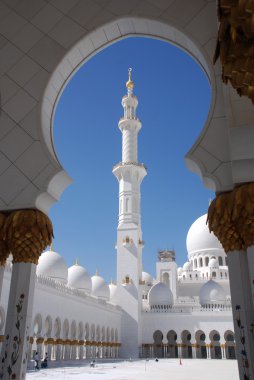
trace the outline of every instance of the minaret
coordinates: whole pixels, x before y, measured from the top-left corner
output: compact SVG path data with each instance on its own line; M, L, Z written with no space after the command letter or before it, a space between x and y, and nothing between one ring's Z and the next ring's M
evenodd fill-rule
M141 343L141 313L142 297L139 285L142 273L142 253L143 245L141 225L140 198L140 186L143 179L147 173L144 165L138 162L138 133L141 128L141 122L136 116L136 110L138 103L137 97L133 95L134 84L132 80L132 69L129 69L129 78L126 84L127 90L127 94L122 99L122 104L124 111L124 115L120 120L118 125L122 135L122 161L113 167L113 172L119 182L119 213L117 235L117 294L118 304L122 307L124 314L122 329L122 344L121 355L124 357L138 357L138 350Z

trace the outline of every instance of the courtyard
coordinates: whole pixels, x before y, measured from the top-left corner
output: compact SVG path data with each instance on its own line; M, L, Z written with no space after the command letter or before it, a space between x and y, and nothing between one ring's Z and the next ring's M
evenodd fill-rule
M75 380L102 380L152 380L156 378L160 380L172 379L177 380L182 380L187 379L192 380L211 380L216 378L220 380L235 380L239 379L237 365L237 361L233 360L204 360L198 359L194 360L188 359L183 359L181 366L178 359L161 359L157 362L154 360L144 361L146 360L109 362L103 361L96 363L95 368L90 368L88 361L78 366L67 363L66 367L51 368L43 369L39 371L30 371L27 375L28 380L38 379L50 380L48 379Z

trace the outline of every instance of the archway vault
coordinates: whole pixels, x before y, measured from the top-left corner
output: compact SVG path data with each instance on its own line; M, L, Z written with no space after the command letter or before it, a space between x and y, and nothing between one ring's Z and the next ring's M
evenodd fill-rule
M17 59L16 67L22 71L25 62L36 73L24 83L24 78L18 78L19 84L25 90L20 90L11 101L3 105L2 119L12 126L12 134L8 134L8 141L4 141L0 147L9 163L5 162L7 168L0 177L1 194L0 201L2 209L11 209L36 207L47 213L53 202L57 201L64 190L71 182L58 160L54 149L52 128L57 102L65 86L80 66L101 50L113 43L127 37L140 36L160 39L176 45L191 55L204 70L211 84L212 96L209 114L200 136L186 156L186 162L189 168L201 176L206 186L218 191L231 189L233 185L230 165L228 133L224 108L219 64L212 66L212 58L217 34L216 5L213 1L197 1L195 7L190 7L189 11L185 10L183 18L181 1L171 2L156 15L155 10L148 15L147 7L131 10L132 16L125 16L124 12L109 10L107 20L100 18L90 26L82 25L76 13L69 9L60 10L65 14L60 22L55 22L56 26L52 32L43 31L30 50L24 45L25 32L16 43L23 52ZM17 103L21 98L24 106L22 110L17 108ZM16 147L17 138L20 142L18 153Z

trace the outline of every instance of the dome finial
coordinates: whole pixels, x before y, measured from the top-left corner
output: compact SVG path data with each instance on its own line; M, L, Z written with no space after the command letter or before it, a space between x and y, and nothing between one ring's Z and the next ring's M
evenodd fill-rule
M96 272L95 275L98 276L99 274L98 268L96 268Z
M75 265L78 266L79 265L78 258L76 258L76 260Z
M128 71L128 82L127 80L126 85L128 92L128 93L132 93L134 86L134 82L132 80L132 68L129 68Z
M53 250L53 243L51 243L50 248L50 252L54 251Z

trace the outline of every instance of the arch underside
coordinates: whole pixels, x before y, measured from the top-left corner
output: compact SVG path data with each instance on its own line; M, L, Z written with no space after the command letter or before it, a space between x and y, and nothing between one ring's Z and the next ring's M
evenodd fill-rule
M45 16L40 18L30 15L31 21L24 17L26 10L17 6L12 9L6 2L6 17L10 20L1 31L4 40L0 53L4 58L1 68L2 94L0 124L1 128L0 143L0 204L2 210L36 207L47 213L53 202L58 201L65 188L71 183L71 179L62 167L55 154L52 133L54 113L58 100L66 84L81 65L102 49L121 39L134 36L143 36L160 39L177 45L193 57L206 73L210 81L212 92L212 101L206 123L199 137L185 157L187 166L201 176L205 185L217 191L230 190L235 183L253 180L251 168L254 154L251 149L254 138L253 125L253 110L248 99L238 97L228 86L225 90L221 83L221 69L218 63L213 67L212 60L217 32L216 4L212 1L196 1L195 6L185 5L188 9L183 12L180 0L154 6L144 1L139 7L129 5L128 11L117 3L108 8L99 6L92 22L82 18L87 4L80 2L75 6L72 4L67 7L61 2L54 6L58 18L53 20L49 31L46 20L50 10L46 5L36 5L34 12ZM245 134L245 140L238 144L241 133ZM14 23L15 16L19 18L19 23Z

